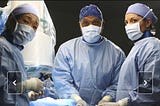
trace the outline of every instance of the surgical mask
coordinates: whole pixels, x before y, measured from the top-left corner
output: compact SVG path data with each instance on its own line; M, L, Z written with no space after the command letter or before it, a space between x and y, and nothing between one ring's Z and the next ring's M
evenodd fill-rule
M27 25L18 23L17 21L16 24L14 31L12 32L13 38L13 43L19 45L25 45L34 38L35 34L35 32L33 28Z
M102 28L103 27L99 27L94 25L88 25L90 26L82 27L82 32L84 40L88 43L94 43L98 41L101 37L100 33Z
M131 24L126 25L125 28L128 38L133 41L137 40L142 37L143 34L140 30L140 24L138 21L137 23Z
M133 41L137 40L143 36L143 32L141 32L140 27L140 21L141 21L153 10L151 9L150 9L139 22L132 24L127 24L125 27L126 32L129 39Z
M15 29L16 30L12 33L13 37L13 43L19 45L25 45L34 38L35 34L35 32L32 27L29 26L24 24L17 23Z

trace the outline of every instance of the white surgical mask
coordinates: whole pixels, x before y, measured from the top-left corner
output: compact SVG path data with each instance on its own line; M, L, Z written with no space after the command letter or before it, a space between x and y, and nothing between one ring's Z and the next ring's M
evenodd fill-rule
M131 24L127 24L125 27L126 32L129 39L133 41L137 40L142 37L143 34L140 30L140 24L138 21L137 23Z
M19 45L25 45L34 38L35 34L35 32L32 27L29 26L24 24L17 23L14 31L12 34L13 36L13 43Z
M101 37L101 35L100 35L102 27L99 27L94 25L90 25L88 26L80 28L82 29L82 31L83 37L86 42L89 43L94 43L98 41Z

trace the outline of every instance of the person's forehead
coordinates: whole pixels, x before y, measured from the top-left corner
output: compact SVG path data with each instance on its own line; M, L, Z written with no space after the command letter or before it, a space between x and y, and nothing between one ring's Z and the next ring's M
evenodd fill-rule
M143 17L134 13L129 13L125 15L125 19L135 18L139 18L138 19Z
M82 18L82 22L84 20L92 21L93 20L97 20L101 21L98 17L92 16L89 16Z

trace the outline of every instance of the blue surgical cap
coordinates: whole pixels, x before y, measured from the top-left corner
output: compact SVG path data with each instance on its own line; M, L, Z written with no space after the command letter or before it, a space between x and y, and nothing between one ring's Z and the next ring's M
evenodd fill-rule
M33 6L29 4L24 4L20 5L13 10L12 12L15 16L18 15L26 13L30 13L35 15L35 16L39 17L38 10Z
M154 13L153 13L152 9L150 9L147 5L140 3L136 3L131 5L130 5L127 10L126 13L126 14L131 13L132 13L142 16L144 18L151 19L152 20L152 24L155 24L158 20L158 19Z
M102 20L103 20L102 12L101 11L96 5L91 4L88 6L86 6L81 9L79 17L79 21L83 18L89 16L93 16L97 17Z

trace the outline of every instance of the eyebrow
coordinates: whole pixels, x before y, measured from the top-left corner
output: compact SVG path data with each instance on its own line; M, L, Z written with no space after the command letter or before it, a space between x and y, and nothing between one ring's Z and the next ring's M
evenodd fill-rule
M131 17L131 19L136 19L134 18L139 19L139 17L138 17Z
M142 18L136 17L132 17L128 19L130 20L137 19L138 20ZM124 20L127 21L127 19Z

